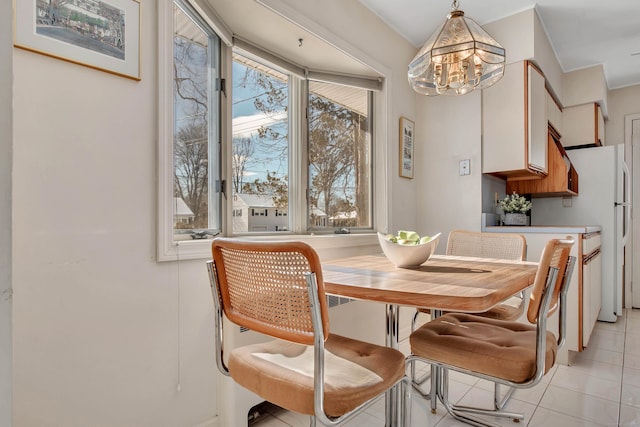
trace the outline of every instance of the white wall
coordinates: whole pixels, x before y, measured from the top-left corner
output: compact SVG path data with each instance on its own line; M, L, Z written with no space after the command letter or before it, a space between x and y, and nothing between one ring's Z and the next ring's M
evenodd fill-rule
M16 427L60 426L215 426L217 373L213 353L213 313L204 260L155 263L157 124L157 2L142 2L142 82L138 82L19 49L13 51L14 172L13 179L13 278L14 414ZM398 178L398 116L415 117L414 97L406 82L406 66L416 49L387 28L381 21L357 2L305 0L289 3L340 39L367 53L390 71L386 116L379 118L392 124L380 142L389 144L389 164L377 166L380 172L388 168L391 172L388 190L393 200L392 227L416 225L418 178L411 181ZM353 328L371 331L371 322L367 318ZM0 263L6 262L7 250L0 247ZM10 83L3 73L0 94ZM0 209L1 219L7 211L3 202ZM8 148L1 145L1 160Z
M480 226L482 207L481 138L481 92L474 92L461 97L440 96L433 98L420 97L417 106L417 133L419 137L416 146L416 178L420 184L420 189L417 195L419 216L417 229L424 233L443 232L443 237L440 241L437 253L444 253L448 233L454 229L466 229L480 231ZM459 176L459 160L470 159L470 175Z
M13 184L14 378L14 414L16 426L194 426L214 417L216 369L213 362L211 298L203 261L157 264L155 258L157 98L156 2L142 2L142 82L135 81L18 49L14 50L14 180Z
M605 138L608 145L624 143L625 139L624 130L625 125L624 120L625 115L636 114L640 113L640 85L636 85L608 91L609 117L605 124L605 129L606 133ZM630 151L627 152L627 159L630 159ZM630 150L630 146L626 149Z
M567 107L596 102L600 104L604 115L608 117L608 92L603 64L590 67L574 71L564 74L563 81L564 85L562 99L563 107Z
M510 16L483 25L483 28L497 41L504 47L506 54L506 63L511 63L533 58L535 54L534 45L535 40L534 23L535 10L532 8Z
M562 70L534 7L515 14L487 24L482 27L491 34L505 48L507 64L525 60L533 60L543 72L557 96L561 97L562 87Z
M12 285L11 262L12 258L11 249L12 241L11 228L12 194L11 190L12 176L12 76L12 7L11 2L0 2L0 68L0 427L10 427L12 422L12 306L11 289Z
M545 78L556 96L561 99L563 88L563 72L553 48L550 43L546 32L536 11L533 15L534 41L534 55L535 61L544 73Z

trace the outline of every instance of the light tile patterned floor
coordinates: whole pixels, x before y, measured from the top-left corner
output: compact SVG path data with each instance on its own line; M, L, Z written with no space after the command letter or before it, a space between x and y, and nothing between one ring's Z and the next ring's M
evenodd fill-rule
M525 414L525 422L516 424L509 420L492 419L501 425L510 426L518 425L532 427L640 426L640 310L629 310L615 323L597 323L589 347L577 355L571 366L555 366L535 388L524 390L517 390L507 409ZM464 404L491 407L493 385L486 381L477 381L471 377L452 373L450 397L454 401ZM431 414L428 403L414 395L412 407L412 425L423 427L446 427L466 425L450 417L439 404L438 414ZM305 427L309 425L309 418L277 408L271 408L268 413L251 423L251 427ZM384 426L384 406L381 400L364 413L344 424L347 427L365 427Z

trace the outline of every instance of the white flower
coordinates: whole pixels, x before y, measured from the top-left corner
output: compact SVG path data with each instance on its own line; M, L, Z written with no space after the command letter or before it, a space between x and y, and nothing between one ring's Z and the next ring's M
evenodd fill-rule
M511 195L509 195L499 202L499 205L502 209L504 213L526 213L532 208L532 203L524 197L519 195L515 192Z

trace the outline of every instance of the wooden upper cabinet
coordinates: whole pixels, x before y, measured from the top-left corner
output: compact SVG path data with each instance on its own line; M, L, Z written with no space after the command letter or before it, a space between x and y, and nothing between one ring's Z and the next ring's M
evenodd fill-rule
M562 144L567 149L581 148L590 147L605 145L604 134L605 127L603 116L600 107L597 103L588 103L576 106L568 107L563 110L563 123Z
M560 143L559 136L555 131L550 128L547 139L549 159L549 171L547 176L541 179L508 179L506 183L506 191L508 195L514 192L521 194L529 194L533 197L578 196L578 175L565 151Z
M483 125L483 140L482 153L483 173L488 173L505 178L534 177L544 177L547 172L547 131L548 127L547 110L547 95L544 76L538 68L528 61L523 61L507 65L502 80L490 88L483 90L482 101Z

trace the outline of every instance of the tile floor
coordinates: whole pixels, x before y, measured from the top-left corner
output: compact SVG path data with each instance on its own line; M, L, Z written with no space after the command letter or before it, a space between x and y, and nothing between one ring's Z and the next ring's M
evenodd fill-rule
M577 354L571 366L555 366L535 388L516 391L507 409L525 414L525 423L515 424L510 420L492 419L497 423L506 426L552 427L593 426L640 426L640 310L629 310L615 323L597 323L589 347L584 352ZM463 404L492 407L492 383L460 374L451 373L450 400ZM448 415L440 404L437 414L431 414L428 403L414 395L412 406L412 426L429 427L466 426ZM249 425L253 427L308 427L309 418L274 407ZM365 427L384 426L384 406L382 400L372 406L364 413L345 423L345 427Z

